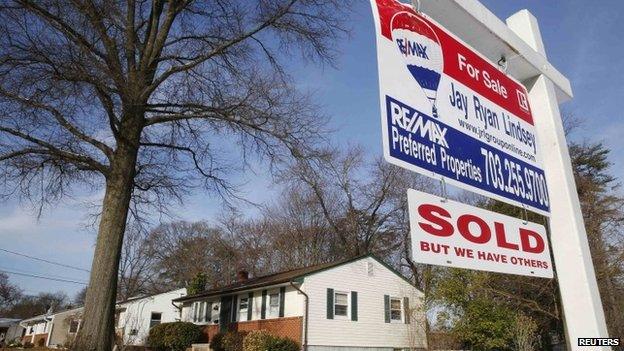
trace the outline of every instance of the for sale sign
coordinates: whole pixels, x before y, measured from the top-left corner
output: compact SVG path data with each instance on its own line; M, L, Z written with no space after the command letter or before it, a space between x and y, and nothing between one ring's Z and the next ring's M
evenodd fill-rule
M524 205L542 214L549 215L549 199L532 115L525 88L430 18L416 12L409 6L393 0L371 0L376 25L384 151L385 157L389 162L438 179L442 177L457 186L516 205Z
M413 260L420 263L530 276L552 278L553 272L546 231L544 226L460 203L410 189L408 195L411 231L412 254Z

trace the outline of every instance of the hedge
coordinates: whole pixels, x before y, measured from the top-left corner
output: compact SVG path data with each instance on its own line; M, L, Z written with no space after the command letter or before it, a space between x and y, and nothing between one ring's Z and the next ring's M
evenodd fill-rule
M264 330L250 332L244 339L243 344L243 351L300 351L300 345L296 342L288 338L275 336ZM233 350L223 350L226 351L235 351Z
M152 349L156 351L184 351L194 343L198 342L202 337L202 331L200 327L190 322L174 322L172 323L164 323L157 325L150 329L147 341L147 345Z

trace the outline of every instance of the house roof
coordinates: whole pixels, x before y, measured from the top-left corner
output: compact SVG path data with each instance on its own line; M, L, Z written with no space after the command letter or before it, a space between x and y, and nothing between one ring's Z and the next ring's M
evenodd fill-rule
M161 295L174 293L179 292L185 294L186 292L186 288L178 288L178 289L157 293L146 295L140 295L131 297L125 300L119 301L115 303L119 306L140 300L155 297Z
M272 274L247 279L243 281L239 281L229 285L213 289L207 290L198 294L185 296L180 298L174 299L173 302L182 302L194 300L200 298L220 295L224 294L274 285L282 284L297 280L311 274L315 273L359 260L367 257L371 257L411 284L405 277L373 254L364 254L344 260L321 264L293 269Z
M29 318L21 320L20 324L36 324L41 321L49 321L49 318L54 316L57 315L74 311L78 311L83 309L83 307L76 307L78 308L63 309L65 310L56 311L49 314L43 314L39 315Z
M5 328L5 327L9 327L16 324L20 321L20 319L6 318L4 318L0 317L0 327Z
M52 315L53 314L48 315L42 314L43 315L38 315L30 318L24 319L20 322L26 324L37 324L33 322L36 322L45 321L47 317L51 317Z

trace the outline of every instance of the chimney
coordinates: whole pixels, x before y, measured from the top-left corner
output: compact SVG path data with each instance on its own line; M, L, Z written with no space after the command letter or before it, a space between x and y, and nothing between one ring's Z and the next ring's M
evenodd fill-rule
M243 269L242 269L237 272L237 277L239 282L243 282L249 279L249 273L247 270Z

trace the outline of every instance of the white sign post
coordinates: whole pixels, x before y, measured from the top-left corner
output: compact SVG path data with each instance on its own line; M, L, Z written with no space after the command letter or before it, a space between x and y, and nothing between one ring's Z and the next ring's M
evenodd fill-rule
M536 116L536 123L539 139L547 142L541 143L546 171L546 178L551 196L551 216L550 221L551 239L564 312L569 345L571 349L577 349L577 339L581 337L608 337L603 309L599 293L574 178L562 122L553 84L546 76L540 75L528 83L530 100ZM527 11L521 11L507 19L508 26L540 54L546 55L536 18ZM612 348L593 346L594 350Z

